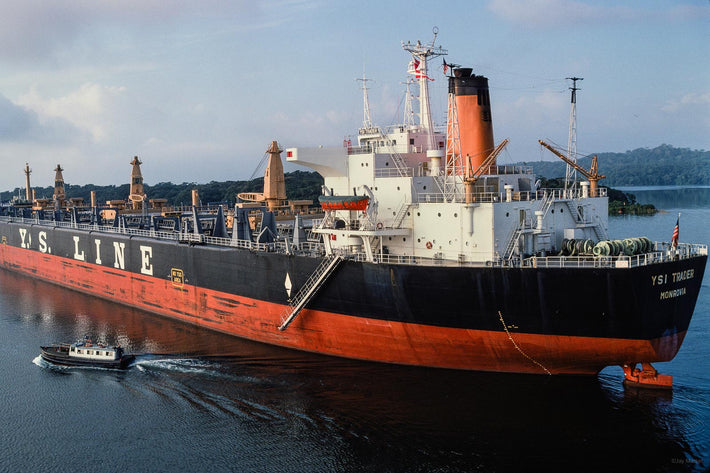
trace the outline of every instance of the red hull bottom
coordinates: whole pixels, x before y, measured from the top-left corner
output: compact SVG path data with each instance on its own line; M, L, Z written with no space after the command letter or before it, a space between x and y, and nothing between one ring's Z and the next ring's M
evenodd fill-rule
M89 294L161 315L246 339L312 352L349 358L390 363L465 370L549 374L596 374L605 366L671 360L685 337L685 332L653 340L640 340L546 335L439 327L371 319L304 309L286 331L277 330L287 306L188 285L176 286L171 280L145 276L0 244L0 258L5 268Z

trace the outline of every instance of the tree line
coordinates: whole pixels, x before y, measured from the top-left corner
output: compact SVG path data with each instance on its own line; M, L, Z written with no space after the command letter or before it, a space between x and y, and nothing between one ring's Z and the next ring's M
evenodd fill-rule
M168 204L173 206L190 205L192 201L192 190L197 189L202 204L222 202L232 205L236 202L237 194L244 192L262 192L264 181L261 177L248 181L226 181L222 182L214 181L205 184L189 183L175 184L168 182L160 182L154 185L144 184L144 191L149 199L157 198L166 199ZM316 200L321 193L321 187L324 181L320 175L314 172L300 171L285 173L285 181L287 197L291 200ZM83 198L86 203L90 202L91 191L96 191L98 202L104 202L112 200L126 200L130 192L129 184L101 186L91 184L81 185L76 185L65 183L65 193L68 198ZM52 198L54 187L34 187L36 198ZM0 201L8 201L19 194L24 198L24 194L19 187L12 191L6 192L0 192Z
M623 153L602 153L598 155L599 172L608 176L599 183L608 189L610 213L647 213L655 211L653 207L636 202L635 195L615 190L609 186L669 185L710 185L710 151L701 151L662 145L652 149L641 148ZM148 198L162 198L167 200L168 205L188 205L192 203L191 191L197 188L202 204L221 202L231 205L236 202L237 194L244 192L261 192L263 188L263 176L249 181L212 181L205 184L189 183L175 184L168 182L160 182L153 185L145 184L144 189ZM324 181L318 173L306 171L293 171L285 174L287 197L292 200L312 200L316 203ZM89 203L91 191L96 191L99 202L128 199L130 184L102 186L88 184L79 186L65 183L66 197L80 197ZM566 164L561 161L541 161L524 164L533 166L533 171L542 178L542 188L562 187ZM36 198L52 198L53 187L35 188ZM19 187L12 191L0 192L0 201L8 201L18 194L24 196ZM591 156L578 161L582 167L589 169L591 165Z
M598 153L598 172L607 177L599 182L601 186L614 186L695 185L710 185L710 151L676 148L666 144L653 148L640 148L620 153ZM566 164L560 160L550 161L529 162L524 164L532 167L535 174L548 178L555 178L565 175ZM590 169L592 156L577 160L578 164L586 169Z

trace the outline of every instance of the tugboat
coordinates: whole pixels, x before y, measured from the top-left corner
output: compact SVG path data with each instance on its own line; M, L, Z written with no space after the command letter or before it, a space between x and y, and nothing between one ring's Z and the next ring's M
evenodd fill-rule
M41 357L45 360L56 364L68 366L83 366L125 369L136 357L131 354L125 354L122 347L118 346L109 346L103 343L93 343L89 337L85 336L83 339L71 344L67 343L63 343L46 346L41 346Z

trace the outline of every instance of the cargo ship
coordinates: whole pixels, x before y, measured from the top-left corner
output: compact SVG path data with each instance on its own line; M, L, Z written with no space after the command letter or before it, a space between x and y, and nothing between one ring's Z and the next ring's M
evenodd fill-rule
M401 44L409 57L407 70L417 91L418 115L410 102L404 123L383 129L370 121L366 81L363 77L364 121L356 136L332 147L282 148L274 141L270 147L263 194L244 194L236 205L203 207L196 198L191 208L169 208L159 199L149 200L144 192L139 158L133 158L129 199L99 204L93 194L91 204L65 198L62 166L57 166L53 199L32 198L27 167L27 200L2 207L0 219L0 263L1 267L99 297L239 337L290 348L360 360L451 369L522 373L594 375L609 365L623 366L628 382L653 385L667 384L649 363L671 360L680 349L694 310L707 260L707 245L677 242L652 242L646 238L615 240L608 236L608 200L595 165L588 171L578 166L573 157L550 148L588 181L570 180L563 189L543 189L529 167L496 163L508 140L495 144L488 79L464 67L442 62L444 80L449 81L446 127L434 127L428 89L433 75L431 61L448 53L436 43L436 31L432 41ZM285 151L287 161L308 167L324 177L320 215L309 214L306 205L283 212L285 193L281 155Z

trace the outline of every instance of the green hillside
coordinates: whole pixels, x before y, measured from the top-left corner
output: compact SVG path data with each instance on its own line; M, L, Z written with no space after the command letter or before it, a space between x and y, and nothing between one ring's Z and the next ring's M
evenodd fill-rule
M710 185L710 151L677 148L666 144L653 148L640 148L622 153L597 153L599 173L606 175L606 178L600 181L600 185L607 187L665 185ZM524 163L533 167L535 173L546 178L564 177L565 173L565 163L558 159L554 161L541 161ZM591 157L578 160L579 164L586 169L590 169Z

